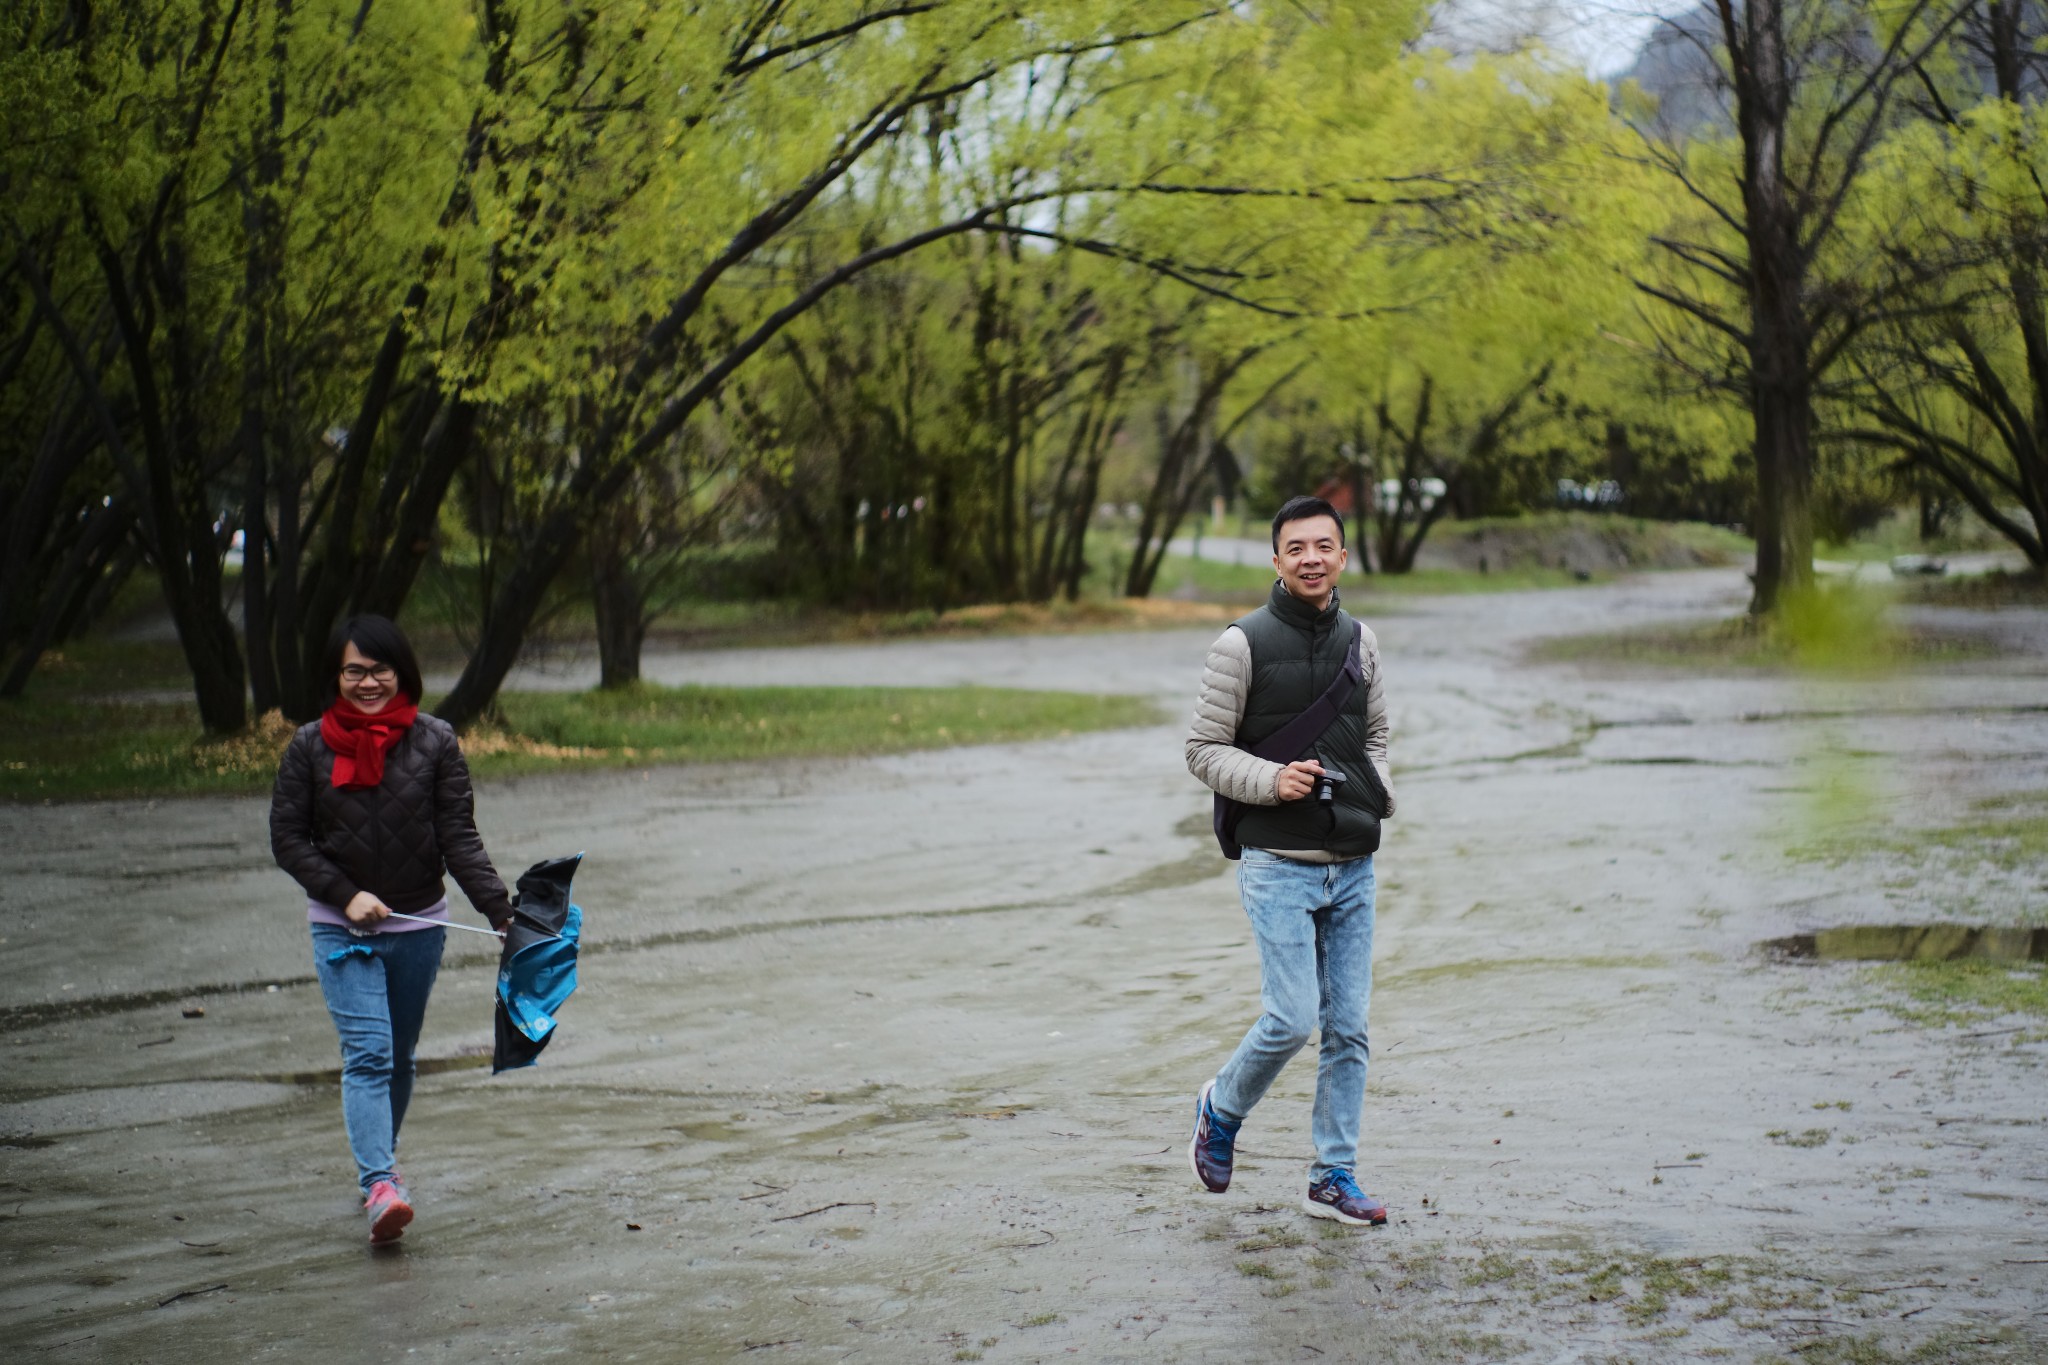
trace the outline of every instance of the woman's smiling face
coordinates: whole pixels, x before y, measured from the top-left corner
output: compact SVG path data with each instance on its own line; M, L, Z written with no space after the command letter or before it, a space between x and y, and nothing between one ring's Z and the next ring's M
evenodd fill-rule
M351 641L344 646L339 682L340 694L359 710L367 714L375 714L389 705L398 695L398 684L395 670L388 664L369 658Z

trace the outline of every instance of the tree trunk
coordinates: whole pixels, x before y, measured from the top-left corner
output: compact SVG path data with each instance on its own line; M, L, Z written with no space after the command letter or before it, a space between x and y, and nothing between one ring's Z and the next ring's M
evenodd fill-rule
M593 567L593 592L600 665L600 689L613 690L631 687L641 679L641 654L646 631L645 600L642 588L622 556L607 554L599 557Z
M1783 0L1750 0L1737 19L1730 0L1718 0L1730 56L1743 152L1742 184L1748 269L1750 327L1748 331L1754 460L1759 488L1755 520L1757 558L1751 611L1754 616L1775 612L1786 593L1810 588L1812 577L1812 454L1811 325L1805 293L1807 262L1800 241L1800 218L1785 179L1784 161L1792 107L1792 79L1785 47Z
M1230 381L1265 347L1252 345L1217 363L1213 371L1201 378L1189 410L1180 422L1168 429L1164 408L1160 410L1161 463L1145 505L1126 583L1126 596L1148 597L1169 545L1213 468L1210 456L1220 438L1214 431L1214 420ZM1278 391L1290 373L1243 410L1231 424L1232 430Z
M270 609L270 590L266 573L267 511L267 466L260 434L248 435L249 415L245 413L247 476L242 517L243 547L242 593L244 638L248 657L253 705L259 716L282 706L283 699L277 675Z
M1369 531L1371 521L1371 501L1373 493L1372 462L1365 453L1363 426L1362 421L1358 427L1352 449L1350 476L1353 504L1353 525L1352 547L1362 576L1372 576L1376 570Z
M396 617L407 599L433 545L441 507L454 476L471 451L478 415L475 403L458 397L446 403L425 441L420 467L406 492L379 567L366 594L356 604L359 610Z
M236 734L246 728L248 718L246 679L239 638L222 599L222 579L217 558L212 564L195 557L184 602L173 605L173 615L188 662L193 670L195 696L203 729L214 735ZM208 547L199 553L218 552Z
M492 711L501 686L523 650L525 636L545 601L548 589L569 561L581 537L581 512L586 503L599 503L616 490L616 482L588 475L596 487L577 487L583 481L573 478L567 496L513 561L503 580L492 589L481 636L456 684L434 713L460 731Z
M157 380L151 341L128 289L125 269L111 248L101 243L98 251L128 365L142 437L143 475L135 493L145 512L141 519L193 680L195 698L203 727L213 734L237 733L246 726L245 676L236 633L221 598L220 545L212 523L189 414L174 414L168 423ZM173 397L181 405L196 395L176 388L179 370L190 362L189 343L180 323L183 256L169 251L167 261L154 275L171 287L158 289L174 322L166 344L172 359ZM95 377L81 372L81 381L96 388Z
M245 482L241 520L244 541L242 583L243 625L255 711L260 715L281 705L272 628L270 589L266 572L268 531L269 469L266 446L266 318L270 302L272 278L267 264L265 204L261 195L250 195L245 207L246 246L241 427L238 436L244 464Z
M1932 488L1923 486L1918 491L1918 539L1923 546L1934 541L1943 534L1954 507L1953 502Z
M125 496L91 511L85 529L43 588L41 609L30 624L0 686L0 698L20 697L41 655L61 639L88 605L91 595L117 557L119 544L133 525L132 509Z

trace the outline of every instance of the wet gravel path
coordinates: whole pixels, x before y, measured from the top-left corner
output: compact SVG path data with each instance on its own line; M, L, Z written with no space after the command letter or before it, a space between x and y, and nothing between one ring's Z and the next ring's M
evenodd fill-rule
M2039 1359L2048 1349L2048 1101L2038 1042L1900 1026L1861 968L1773 964L1753 944L1834 924L1940 917L1983 889L1917 879L1881 860L1792 857L1844 800L1872 827L1905 831L1961 819L1976 801L2048 788L2048 658L2037 613L1977 613L1955 623L2015 640L2010 657L1856 683L1599 671L1527 662L1532 639L1734 611L1739 574L1657 575L1589 589L1405 602L1373 621L1388 659L1401 812L1385 847L1364 1179L1395 1211L1382 1231L1332 1230L1299 1214L1313 1065L1298 1060L1248 1126L1234 1190L1206 1196L1185 1169L1186 1107L1257 1010L1256 959L1178 742L1208 631L705 652L650 657L656 681L984 684L1143 693L1171 704L1175 724L1105 735L853 762L712 766L498 782L480 797L485 837L505 865L584 847L591 950L559 1040L538 1069L492 1080L474 1064L488 1037L489 961L451 941L405 1147L421 1217L397 1255L362 1248L331 1074L337 1058L289 885L268 863L261 802L220 800L0 809L11 874L0 891L0 1136L0 1343L66 1360L563 1356L653 1360L1834 1359Z

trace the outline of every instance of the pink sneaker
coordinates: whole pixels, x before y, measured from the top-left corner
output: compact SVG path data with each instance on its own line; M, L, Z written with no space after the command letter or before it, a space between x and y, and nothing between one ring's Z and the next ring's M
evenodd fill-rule
M373 1184L365 1203L370 1226L370 1241L373 1246L396 1242L402 1236L404 1228L413 1220L414 1213L402 1188L386 1181L380 1181Z

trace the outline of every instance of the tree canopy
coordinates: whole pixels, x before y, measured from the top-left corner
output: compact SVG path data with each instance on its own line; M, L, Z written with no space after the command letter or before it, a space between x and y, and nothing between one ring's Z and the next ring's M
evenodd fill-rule
M568 9L526 0L159 0L123 7L26 0L0 22L0 182L8 192L0 322L6 550L0 564L0 693L18 694L41 652L83 627L131 572L160 580L209 730L241 727L248 707L317 710L316 659L334 622L353 610L402 615L426 572L461 565L469 662L441 712L461 724L485 713L534 626L566 592L593 594L609 681L630 680L647 624L711 545L768 544L821 594L850 604L935 606L1077 594L1105 535L1129 536L1120 587L1149 592L1167 543L1208 494L1347 478L1374 516L1374 566L1403 571L1437 515L1540 504L1558 478L1624 477L1640 507L1757 526L1761 607L1811 559L1813 481L1941 485L2040 564L2048 498L2040 445L2048 340L2039 312L2038 25L2026 6L1778 0L1679 20L1716 119L1656 127L1653 101L1564 70L1543 52L1451 55L1423 44L1431 13L1408 0L1329 6L1165 0L758 0L703 8L642 2Z

